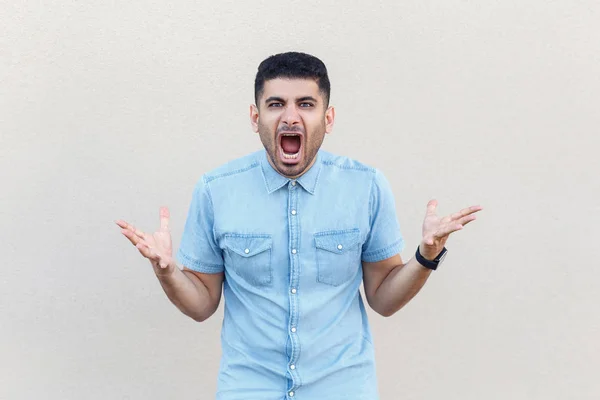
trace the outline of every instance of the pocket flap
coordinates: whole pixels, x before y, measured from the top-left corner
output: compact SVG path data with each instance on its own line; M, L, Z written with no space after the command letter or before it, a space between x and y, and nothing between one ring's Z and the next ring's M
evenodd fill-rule
M272 246L272 239L270 235L260 234L237 234L233 235L225 235L223 239L224 241L224 246L243 257L251 257L270 249Z
M315 243L317 248L340 254L352 249L356 248L360 241L360 230L355 228L355 229L339 231L332 231L320 232L315 234Z

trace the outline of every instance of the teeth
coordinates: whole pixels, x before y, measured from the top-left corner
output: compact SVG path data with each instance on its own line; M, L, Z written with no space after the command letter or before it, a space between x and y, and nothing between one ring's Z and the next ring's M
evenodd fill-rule
M280 149L282 156L286 159L293 159L297 158L300 153L300 151L294 154L288 154L283 151L283 149Z
M280 147L281 155L282 153L283 158L288 159L296 159L299 155L301 151L301 148L297 153L293 154L288 154L284 152L283 148ZM289 134L283 133L282 136L300 136L296 134Z

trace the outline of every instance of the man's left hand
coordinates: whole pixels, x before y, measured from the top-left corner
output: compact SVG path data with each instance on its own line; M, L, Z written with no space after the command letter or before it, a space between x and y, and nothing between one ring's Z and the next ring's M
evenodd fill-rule
M464 226L476 219L475 213L483 209L479 206L471 206L451 215L441 218L436 215L437 200L430 200L427 205L427 209L422 230L423 238L419 248L421 255L428 260L432 260L442 251L449 236L453 232L463 229Z

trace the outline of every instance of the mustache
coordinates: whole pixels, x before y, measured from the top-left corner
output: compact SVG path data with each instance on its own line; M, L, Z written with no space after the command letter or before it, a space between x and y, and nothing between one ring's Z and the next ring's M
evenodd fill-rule
M297 126L290 126L292 127L286 126L282 126L277 129L276 134L280 134L282 132L298 132L303 134L305 133L303 129L301 127Z

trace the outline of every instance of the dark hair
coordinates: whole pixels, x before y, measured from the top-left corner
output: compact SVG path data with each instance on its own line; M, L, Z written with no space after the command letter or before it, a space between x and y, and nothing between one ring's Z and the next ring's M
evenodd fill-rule
M324 99L326 108L328 106L330 97L330 82L325 64L319 59L311 55L299 52L288 52L274 55L273 55L262 61L259 66L255 80L255 100L257 107L259 99L263 93L265 81L278 78L314 79L315 80Z

